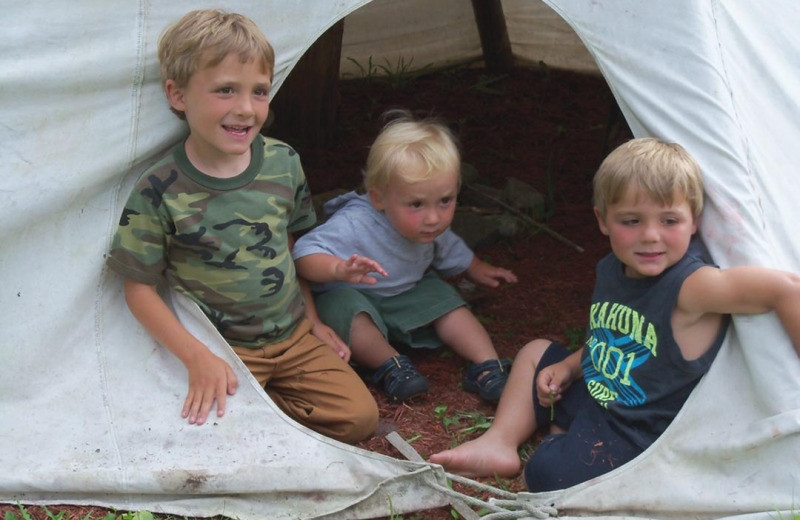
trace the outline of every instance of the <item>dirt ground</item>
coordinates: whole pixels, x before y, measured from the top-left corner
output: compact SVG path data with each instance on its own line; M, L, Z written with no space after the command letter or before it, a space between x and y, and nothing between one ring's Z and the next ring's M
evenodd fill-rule
M552 199L546 226L582 248L582 252L533 227L516 237L475 251L479 256L490 263L512 269L519 278L519 283L481 292L472 309L488 330L500 355L511 358L528 340L543 337L568 343L576 340L585 325L596 260L608 252L608 243L596 228L591 209L591 177L605 154L619 142L629 137L627 127L621 122L606 83L601 77L553 70L541 67L520 67L507 74L489 75L481 68L454 68L417 78L353 79L342 82L338 122L332 145L323 150L299 150L314 194L339 188L350 189L359 184L369 145L381 126L380 114L386 109L402 107L423 114L437 116L452 125L461 140L463 159L477 168L483 182L500 187L509 176L526 182ZM466 362L444 350L411 354L413 361L430 382L431 392L405 404L389 404L381 393L375 392L381 411L383 433L396 429L424 458L478 435L489 423L495 409L459 388ZM102 518L106 510L98 508L51 506L50 511L66 510L72 518ZM380 434L360 445L367 449L403 458ZM404 515L405 519L443 520L453 518L449 507ZM486 483L514 491L525 489L519 477L508 481L482 479ZM31 518L49 518L41 508L28 508ZM521 451L523 457L536 446L536 436ZM14 506L0 506L0 514L20 512Z

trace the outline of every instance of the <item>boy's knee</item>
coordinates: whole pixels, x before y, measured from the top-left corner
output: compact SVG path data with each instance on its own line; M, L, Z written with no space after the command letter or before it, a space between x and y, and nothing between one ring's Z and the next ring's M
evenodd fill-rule
M330 435L334 438L344 443L354 444L368 438L376 431L379 419L379 412L377 404L370 394L369 399L362 399L351 406L348 415L342 418L340 425L336 432Z
M544 339L536 339L524 345L516 355L515 362L520 361L524 363L530 363L537 367L543 355L552 343L550 340Z

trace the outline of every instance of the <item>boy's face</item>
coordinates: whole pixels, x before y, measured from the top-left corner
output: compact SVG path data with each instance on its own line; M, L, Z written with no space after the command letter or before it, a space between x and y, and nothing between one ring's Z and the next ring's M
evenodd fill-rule
M620 201L608 206L605 216L600 215L595 207L595 214L601 231L609 237L612 251L625 266L626 277L639 278L657 276L679 261L687 251L692 235L697 231L697 224L692 215L691 209L685 197L676 195L672 204L668 206L663 206L631 187Z
M430 243L450 226L455 211L458 188L458 175L454 172L439 174L428 180L410 183L398 175L393 176L383 192L373 189L368 193L375 208L383 212L396 230L405 238L416 243Z
M255 59L241 64L237 53L229 53L218 65L198 69L190 78L186 86L180 87L172 80L167 80L165 85L168 99L172 107L184 112L191 132L185 146L187 154L194 165L203 172L216 177L230 177L242 172L250 163L250 146L266 120L269 109L270 76Z

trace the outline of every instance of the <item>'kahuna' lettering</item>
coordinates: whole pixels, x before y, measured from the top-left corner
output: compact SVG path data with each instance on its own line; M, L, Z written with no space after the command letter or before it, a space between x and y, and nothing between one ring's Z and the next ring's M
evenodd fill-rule
M635 342L642 345L650 351L653 356L657 356L657 335L653 323L648 321L645 317L632 308L617 303L609 304L609 302L599 302L592 304L590 311L590 325L592 329L602 328L623 336L628 336Z

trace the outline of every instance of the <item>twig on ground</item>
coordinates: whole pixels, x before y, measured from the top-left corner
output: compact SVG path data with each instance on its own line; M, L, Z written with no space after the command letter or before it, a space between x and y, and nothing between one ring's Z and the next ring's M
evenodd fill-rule
M521 212L515 208L496 198L481 191L477 188L466 183L465 186L491 201L512 212L517 216L532 225L540 229L557 240L573 248L579 252L583 253L585 249L556 232L546 225L539 222Z

